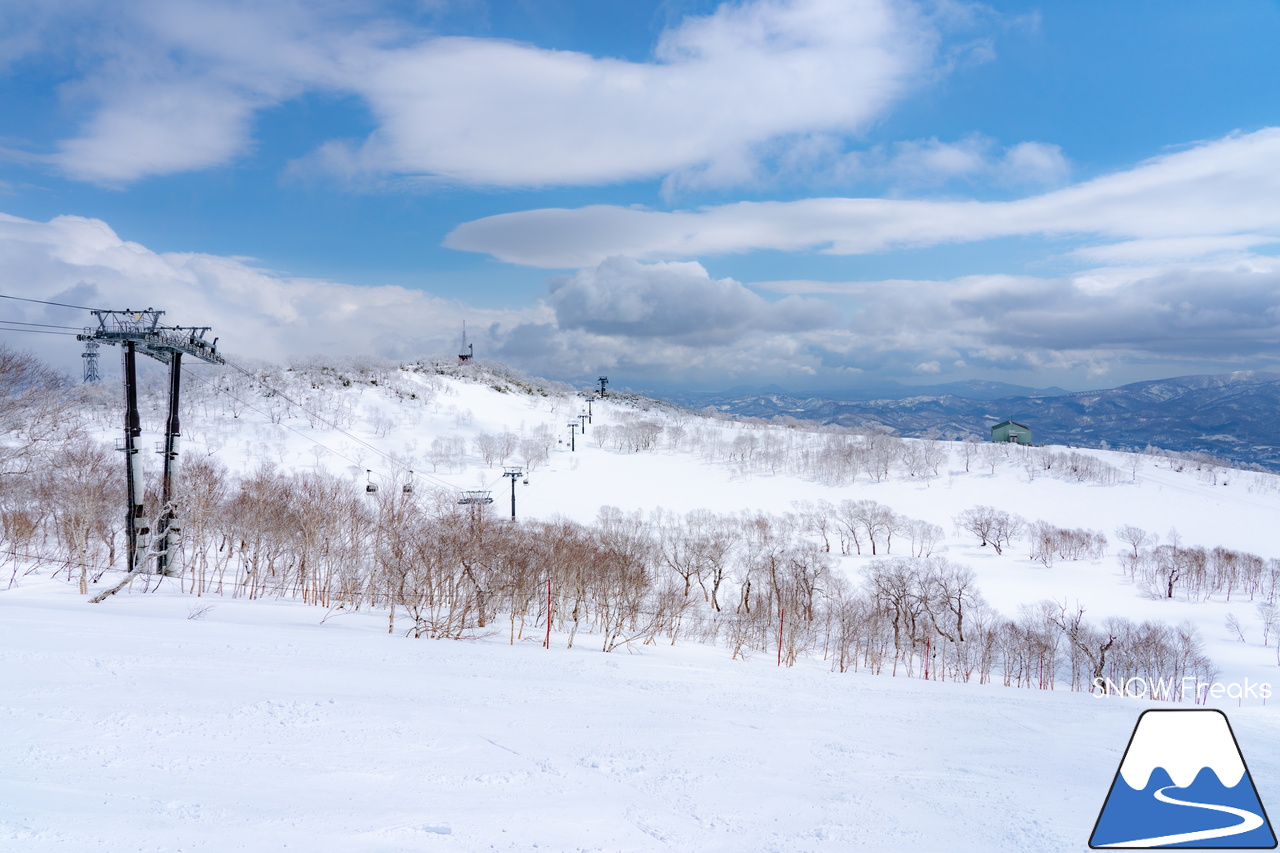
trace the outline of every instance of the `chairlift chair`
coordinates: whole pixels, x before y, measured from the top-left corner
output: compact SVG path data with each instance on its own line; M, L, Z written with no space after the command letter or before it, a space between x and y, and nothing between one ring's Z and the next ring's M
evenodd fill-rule
M378 492L378 486L372 480L372 473L371 469L366 469L367 473L368 481L366 485L366 493L370 494L374 494Z

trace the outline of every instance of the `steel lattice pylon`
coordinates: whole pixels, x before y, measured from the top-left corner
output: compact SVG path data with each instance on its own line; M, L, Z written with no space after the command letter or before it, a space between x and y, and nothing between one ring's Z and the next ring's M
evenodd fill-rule
M144 568L146 555L142 552L149 529L141 525L144 511L141 460L137 443L142 431L137 401L136 356L140 353L168 365L170 369L168 411L165 442L161 451L164 457L162 504L154 552L159 574L171 574L171 552L179 531L173 493L180 433L179 410L181 363L184 354L208 363L221 364L226 362L216 351L217 338L211 343L203 339L209 327L161 326L159 320L164 311L149 308L143 311L92 310L98 321L98 328L88 328L76 338L93 347L105 343L122 347L126 409L123 439L118 448L125 453L128 509L126 522L128 579Z

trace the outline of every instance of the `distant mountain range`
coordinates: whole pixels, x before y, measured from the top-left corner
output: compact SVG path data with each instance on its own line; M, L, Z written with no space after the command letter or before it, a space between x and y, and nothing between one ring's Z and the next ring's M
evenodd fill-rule
M968 380L942 384L910 386L892 380L866 384L853 389L807 391L803 398L817 398L844 401L866 401L925 396L941 396L952 395L974 400L990 400L1022 396L1030 397L1064 395L1071 393L1059 387L1037 388L1001 382L978 380ZM762 387L738 386L720 394L705 395L694 393L683 395L691 399L705 396L716 397L739 396L789 395L788 391L776 385ZM656 395L660 398L675 401L675 395Z
M1035 389L995 382L963 382L921 387L903 386L874 400L862 395L892 389L891 383L868 391L790 395L779 389L733 389L722 394L673 393L656 396L695 410L711 409L740 416L770 418L786 416L802 420L853 427L885 427L907 437L932 433L951 438L972 435L987 438L992 425L1010 418L1031 428L1036 444L1059 444L1140 449L1149 445L1171 450L1202 452L1236 462L1280 470L1280 373L1244 371L1226 374L1193 376L1134 383L1111 389L1071 393L1059 388Z

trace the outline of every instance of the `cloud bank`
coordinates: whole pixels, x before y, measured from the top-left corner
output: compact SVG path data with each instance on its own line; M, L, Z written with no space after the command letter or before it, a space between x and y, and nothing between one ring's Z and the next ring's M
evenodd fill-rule
M1135 254L1185 254L1188 239L1211 241L1211 248L1255 246L1280 241L1280 169L1280 127L1234 135L1155 158L1124 171L1015 201L917 200L870 198L815 198L786 202L742 202L687 211L665 212L607 205L570 209L545 209L503 214L461 224L448 235L444 244L455 249L486 253L507 262L546 268L589 267L614 254L657 261L763 250L851 255L1023 236L1072 237L1119 244L1109 250L1119 258L1129 242Z
M0 214L0 265L10 273L6 294L94 307L167 309L166 323L211 325L226 355L284 362L312 354L375 354L394 359L451 355L464 319L479 354L552 379L591 380L602 370L631 386L781 382L812 387L840 387L862 372L887 377L1001 375L1017 379L1052 371L1085 385L1104 373L1124 377L1130 365L1156 366L1164 375L1276 366L1275 340L1280 336L1280 262L1256 255L1163 268L1099 267L1072 277L976 276L940 281L813 282L781 281L751 285L713 277L697 262L645 262L619 256L547 281L543 299L521 310L489 311L402 287L362 287L271 272L241 259L186 253L158 253L122 239L104 222L74 216L39 223ZM79 371L79 345L69 338L0 332L0 340L36 351L68 370ZM85 312L4 300L3 320L81 326L91 319Z

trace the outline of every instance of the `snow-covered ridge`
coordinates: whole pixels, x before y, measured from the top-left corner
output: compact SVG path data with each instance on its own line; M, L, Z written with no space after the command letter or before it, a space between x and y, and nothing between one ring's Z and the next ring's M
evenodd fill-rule
M589 401L582 391L518 376L496 364L428 362L400 365L370 361L253 368L247 373L204 371L185 393L183 476L220 477L223 499L244 505L281 491L247 515L214 505L184 533L192 558L216 548L217 590L240 589L254 569L252 553L220 547L220 541L270 541L283 574L257 580L256 594L292 596L292 570L317 570L338 551L310 554L268 520L273 512L323 510L321 503L291 508L290 501L307 490L350 503L352 513L375 516L381 504L365 493L368 481L395 495L411 480L449 506L451 491L491 490L494 515L507 518L511 486L530 532L563 517L589 538L622 521L659 552L666 536L689 537L726 526L732 542L718 601L704 626L718 637L739 610L757 621L752 649L776 654L779 622L745 598L769 590L751 561L761 552L752 530L780 531L786 561L817 571L818 585L803 575L803 611L847 588L864 596L874 621L888 617L867 584L887 572L908 585L891 622L916 619L909 610L925 579L972 570L976 581L967 594L988 604L982 625L964 620L998 648L970 670L931 622L886 641L889 623L860 634L883 653L871 667L933 678L952 669L1015 686L1088 688L1097 678L1160 680L1182 675L1180 660L1221 662L1222 671L1265 681L1275 654L1253 608L1274 598L1280 576L1269 521L1280 508L1275 475L1187 465L1183 459L1124 453L908 439L835 427L725 420L622 394L590 399L594 416L581 422ZM346 554L338 568L372 583L368 527L336 526ZM970 523L981 508L1005 507L1026 521L1019 533L983 544ZM78 413L107 442L119 430L117 388L103 387L98 408ZM689 570L678 555L645 562L646 596L660 596L671 575ZM155 386L142 405L148 433L158 431L163 387ZM679 600L705 610L696 565L691 578L680 577ZM95 533L86 544L89 565L104 565L111 554ZM1198 563L1176 581L1160 573L1183 557ZM80 564L81 545L69 542L50 559ZM389 592L367 588L362 601L385 607ZM523 465L529 483L504 479L504 466ZM831 646L820 636L802 653L829 654ZM1110 633L1121 637L1103 660L1098 653ZM639 611L662 610L658 598L645 598ZM1235 615L1240 632L1224 630L1225 614ZM1140 528L1131 548L1119 529ZM189 590L208 590L209 576L202 574ZM1115 560L1122 543L1131 560Z
M1176 787L1189 787L1203 768L1210 768L1225 787L1235 787L1246 771L1226 717L1218 711L1200 711L1149 711L1142 716L1120 769L1124 781L1135 790L1144 790L1152 773L1158 767L1165 768Z

